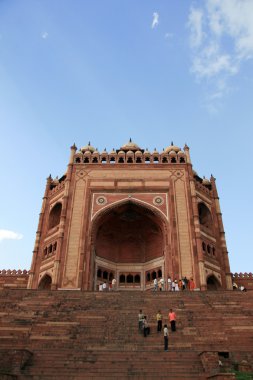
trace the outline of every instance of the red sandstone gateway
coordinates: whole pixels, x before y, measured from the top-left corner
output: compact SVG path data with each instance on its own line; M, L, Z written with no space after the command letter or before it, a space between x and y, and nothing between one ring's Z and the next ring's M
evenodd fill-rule
M48 178L40 216L28 286L30 288L98 290L100 284L104 282L110 283L115 277L118 290L148 290L152 288L154 278L164 278L166 283L169 275L174 279L193 278L197 289L232 289L231 275L217 191L214 176L209 180L200 178L192 168L188 145L183 150L172 144L159 153L155 148L153 153L141 148L131 140L117 150L99 152L89 144L78 151L75 145L71 147L71 154L66 174L59 179Z

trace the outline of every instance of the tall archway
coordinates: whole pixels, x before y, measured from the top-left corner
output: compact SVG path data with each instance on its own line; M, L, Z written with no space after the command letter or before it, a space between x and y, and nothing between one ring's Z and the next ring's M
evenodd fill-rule
M40 290L50 290L51 288L52 280L51 275L50 277L47 273L46 275L44 275L40 281L38 288Z
M211 290L211 291L215 290L219 290L221 288L221 284L220 283L214 275L210 275L207 279L207 290Z
M94 273L99 273L106 269L110 271L117 280L118 288L125 289L146 289L152 285L152 279L148 280L147 271L155 270L161 277L164 272L164 233L163 220L153 211L139 204L130 201L115 206L102 215L96 222L96 227L93 233L93 243L95 267ZM97 289L99 284L99 280L97 277L93 288Z

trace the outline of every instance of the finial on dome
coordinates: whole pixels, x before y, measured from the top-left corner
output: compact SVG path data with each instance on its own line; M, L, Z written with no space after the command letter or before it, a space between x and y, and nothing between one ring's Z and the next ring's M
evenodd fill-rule
M129 142L130 142L131 144L132 140L130 136Z
M174 145L172 140L171 142L171 146L173 146Z

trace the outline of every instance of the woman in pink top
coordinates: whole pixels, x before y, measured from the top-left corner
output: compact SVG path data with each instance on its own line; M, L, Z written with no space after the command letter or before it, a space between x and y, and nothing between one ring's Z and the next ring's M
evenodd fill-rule
M169 315L168 315L171 326L171 330L172 332L176 331L176 313L172 311L174 310L170 309Z

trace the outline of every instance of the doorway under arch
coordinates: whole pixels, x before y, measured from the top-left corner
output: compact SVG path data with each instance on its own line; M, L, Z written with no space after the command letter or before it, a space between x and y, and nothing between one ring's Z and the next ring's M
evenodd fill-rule
M40 290L50 290L51 288L52 280L51 275L50 277L47 273L46 275L44 275L42 279L40 281L38 288Z
M152 277L148 282L147 272L154 270L162 276L164 272L164 247L165 245L163 220L156 213L142 205L130 201L118 205L110 209L97 220L93 236L94 264L94 290L98 289L99 286L104 280L102 273L108 272L112 273L117 282L117 289L147 289L152 287L153 283ZM101 275L100 279L97 275Z
M207 290L219 290L221 287L220 283L214 275L210 275L207 279Z

